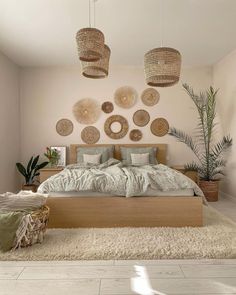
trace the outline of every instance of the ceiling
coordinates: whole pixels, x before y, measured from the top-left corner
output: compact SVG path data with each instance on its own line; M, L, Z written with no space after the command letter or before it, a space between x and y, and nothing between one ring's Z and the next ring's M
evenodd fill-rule
M182 53L184 66L196 66L211 65L236 48L236 0L162 0L162 9L160 10L160 0L97 0L96 5L96 27L104 32L106 40L112 51L111 64L132 65L143 65L143 54L150 49L161 46L161 31L163 36L163 45L176 48ZM88 26L88 0L0 0L0 50L21 66L76 65L78 61L75 39L75 35L78 29ZM162 31L161 28L161 17L162 21Z

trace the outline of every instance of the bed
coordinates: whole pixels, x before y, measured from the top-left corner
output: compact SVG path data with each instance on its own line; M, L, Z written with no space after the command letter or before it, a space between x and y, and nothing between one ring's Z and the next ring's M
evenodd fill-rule
M48 197L47 205L50 207L50 213L49 228L63 228L94 227L98 228L107 227L159 227L163 226L174 227L182 227L186 226L197 227L202 226L203 222L202 212L203 210L203 199L201 196L173 195L161 197L151 196L141 196L129 198L104 194L94 195L94 194L76 197L68 192L66 196L56 193ZM135 146L142 147L157 147L158 151L156 156L159 163L166 165L167 148L167 144L155 144L123 145L114 145L114 158L121 160L121 147L131 147ZM69 151L69 159L71 165L77 162L77 149L86 145L71 144ZM192 173L188 176L197 181L196 173ZM108 145L89 145L92 146L110 146Z

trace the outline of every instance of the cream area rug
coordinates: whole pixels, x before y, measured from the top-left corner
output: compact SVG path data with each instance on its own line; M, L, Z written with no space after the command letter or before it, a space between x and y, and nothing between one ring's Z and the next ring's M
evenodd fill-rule
M107 228L97 229L93 228L87 229L51 229L47 231L43 244L37 244L31 247L10 252L4 253L0 253L0 260L84 260L117 259L190 259L213 258L236 258L236 224L210 207L204 207L204 227L198 228L192 228L188 227L182 228Z

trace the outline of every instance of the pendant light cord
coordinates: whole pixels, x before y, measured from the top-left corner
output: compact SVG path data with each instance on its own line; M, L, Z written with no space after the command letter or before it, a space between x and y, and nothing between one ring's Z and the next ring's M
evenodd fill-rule
M88 0L89 2L89 26L91 29L91 5L90 0Z
M93 0L94 4L94 28L96 25L96 17L95 19L96 13L96 7L95 2L97 1Z
M163 47L163 4L162 0L160 0L160 32L161 30L160 35L160 40L161 38L160 42L161 40L160 44L161 42L161 47Z

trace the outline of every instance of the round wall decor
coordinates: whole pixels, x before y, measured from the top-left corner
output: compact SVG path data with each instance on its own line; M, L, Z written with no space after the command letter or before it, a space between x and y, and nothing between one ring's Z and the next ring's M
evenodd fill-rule
M117 105L123 108L131 108L135 103L137 99L138 95L135 89L129 86L125 86L118 88L115 92L114 96L114 100Z
M77 121L82 124L91 124L95 123L98 119L100 115L101 111L101 109L99 105L96 100L89 98L85 98L80 100L73 106L73 113Z
M106 113L111 113L113 111L114 107L112 102L107 101L103 103L101 109L102 107L103 112Z
M87 126L89 127L85 127L82 131L81 134L81 138L85 143L89 144L93 144L97 142L100 138L100 134L99 130L96 127L92 126Z
M71 121L68 119L63 119L59 120L56 124L56 130L59 135L63 136L67 136L71 134L73 130L73 125L72 121Z
M157 104L160 98L160 94L159 93L156 89L152 88L148 88L146 89L142 92L141 99L144 104L148 106L153 106Z
M148 124L150 120L150 116L148 112L144 110L139 110L135 112L133 116L133 122L138 126L142 127Z
M107 135L108 136L113 139L118 139L122 138L127 134L129 127L128 122L123 116L117 115L112 115L114 116L110 116L105 122L104 126L104 130ZM112 129L112 124L114 123L119 123L121 127L119 131L118 132L114 132Z
M169 129L169 124L167 120L163 118L158 118L154 120L151 124L151 132L155 135L160 137L166 135L168 133Z
M133 129L132 131L131 129L129 136L132 141L137 141L141 140L142 136L142 132L138 129Z

